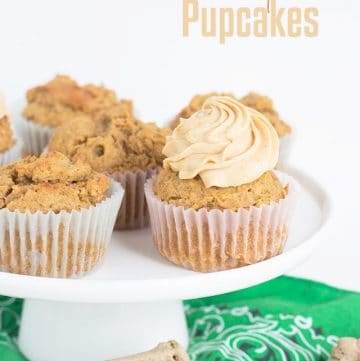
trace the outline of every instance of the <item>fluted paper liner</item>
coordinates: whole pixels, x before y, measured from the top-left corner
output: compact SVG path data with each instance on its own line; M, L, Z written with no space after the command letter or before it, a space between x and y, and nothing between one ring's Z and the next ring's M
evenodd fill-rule
M44 126L39 125L33 122L21 118L17 120L19 126L19 130L24 141L24 145L25 153L33 155L40 156L43 151L47 146L54 132L55 128Z
M0 153L0 166L2 166L16 161L22 158L23 154L23 144L22 140L15 137L15 144L8 150L2 153Z
M102 259L112 235L113 228L123 194L123 190L120 184L112 181L107 199L96 205L77 211L55 213L51 211L47 213L37 212L33 214L29 212L22 213L18 211L13 212L6 209L0 210L0 265L1 271L37 276L57 277L61 278L80 277L93 269Z
M153 192L154 177L146 181L145 192L150 214L152 233L155 246L162 255L170 261L183 267L203 272L218 271L255 263L272 257L282 253L288 236L288 229L296 196L295 192L296 184L294 179L283 173L276 171L275 172L283 186L288 186L288 193L286 197L278 202L258 207L243 208L237 211L225 210L208 210L204 208L195 210L169 204L160 200Z
M148 226L149 222L149 214L147 204L145 198L144 187L146 180L156 174L156 169L150 169L146 171L140 170L133 172L128 171L124 173L117 172L110 174L111 178L121 183L125 191L124 197L115 225L115 229L119 230L132 229L139 229Z

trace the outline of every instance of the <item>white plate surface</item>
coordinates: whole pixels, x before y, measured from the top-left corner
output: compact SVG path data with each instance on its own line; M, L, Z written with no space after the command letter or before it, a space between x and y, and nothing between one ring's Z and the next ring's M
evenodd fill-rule
M308 258L319 241L324 238L326 229L325 225L329 217L330 209L329 200L324 190L314 181L303 173L293 169L288 171L300 182L299 197L293 220L288 242L284 253L271 259L252 265L233 270L203 274L183 269L168 262L159 255L152 245L150 229L138 231L115 232L104 263L97 271L82 279L55 279L26 276L0 272L0 294L26 298L62 301L98 303L139 302L163 300L196 298L219 294L241 289L264 282L285 273Z

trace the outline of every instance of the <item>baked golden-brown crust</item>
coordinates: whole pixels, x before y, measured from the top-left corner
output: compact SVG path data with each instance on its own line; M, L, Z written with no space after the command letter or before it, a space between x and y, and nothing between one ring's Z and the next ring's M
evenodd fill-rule
M79 86L74 80L67 76L58 75L52 80L46 84L35 87L31 89L27 92L27 98L28 104L24 110L23 115L26 119L43 126L56 127L62 124L66 121L84 113L88 114L99 109L110 106L116 103L116 96L113 91L101 86L96 86L92 84L88 84L84 86Z
M79 117L68 122L64 125L57 128L49 144L49 150L55 150L61 152L75 160L81 160L90 164L93 169L100 172L106 172L111 173L117 171L121 172L152 169L157 167L162 164L164 157L162 153L166 135L170 133L170 129L162 129L151 123L142 123L134 119L126 104L122 106L118 105L94 113L92 117L86 116Z
M272 100L268 97L252 92L238 100L245 105L255 109L263 114L267 117L274 127L280 137L285 135L291 133L291 127L284 122L280 117L277 111L274 109ZM194 96L191 100L189 104L171 121L170 128L173 129L179 124L180 118L189 118L191 115L200 110L206 99L211 96L227 95L228 96L235 97L231 94L227 93L219 93L213 92L208 94L198 95Z
M241 208L247 208L253 206L258 207L264 204L269 204L272 202L276 202L284 198L287 194L287 187L284 188L276 176L273 172L266 172L259 178L253 182L235 187L228 187L224 188L216 187L205 188L204 184L200 177L184 180L179 178L176 173L168 169L162 169L156 178L154 185L154 192L161 200L174 205L197 210L201 208L223 210L228 209L236 211Z
M0 118L0 153L4 152L8 150L13 146L15 142L13 138L13 133L10 124L9 118L6 114Z
M44 155L38 158L31 156L27 157L20 161L0 168L0 208L6 208L12 211L18 210L21 212L29 211L33 213L37 211L47 212L52 211L56 212L78 210L82 208L87 208L104 200L110 185L109 179L105 176L92 171L89 165L79 162L71 162L67 157L60 153L53 152L48 155Z

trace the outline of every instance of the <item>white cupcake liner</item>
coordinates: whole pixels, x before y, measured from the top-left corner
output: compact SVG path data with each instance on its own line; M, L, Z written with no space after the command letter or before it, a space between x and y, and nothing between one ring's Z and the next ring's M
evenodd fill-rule
M30 121L20 118L17 121L17 126L24 142L25 153L38 156L42 153L43 149L48 145L49 141L53 134L55 129L50 127L44 126L39 125Z
M275 173L284 187L288 184L288 195L278 202L236 211L226 210L208 210L204 208L195 210L169 204L160 200L152 191L155 177L148 180L145 185L145 192L149 210L154 243L159 252L170 261L183 267L203 272L224 270L258 262L282 253L287 239L289 225L296 198L296 181L291 177L275 170Z
M22 158L23 154L23 144L22 140L16 137L15 138L15 144L8 150L2 153L0 153L0 166L4 166L5 165L16 161Z
M133 172L128 171L124 173L117 172L110 174L111 178L121 183L125 191L125 193L115 225L115 229L119 230L132 229L140 229L149 225L149 216L147 204L145 198L144 187L146 180L156 174L156 169L150 169L146 171L140 170Z
M24 213L17 211L12 212L5 208L0 211L0 267L1 271L37 276L56 277L60 278L79 277L92 270L101 260L109 243L120 204L124 192L120 184L116 182L111 182L108 198L95 206L77 211L55 213L51 211L47 213L37 212L32 214L28 211Z

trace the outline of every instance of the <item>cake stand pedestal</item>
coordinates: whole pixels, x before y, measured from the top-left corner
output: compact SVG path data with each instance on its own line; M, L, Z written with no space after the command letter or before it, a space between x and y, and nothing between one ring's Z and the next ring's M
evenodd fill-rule
M19 342L20 349L30 360L39 361L89 360L104 360L140 352L152 348L161 341L175 339L183 345L187 345L187 331L182 302L178 301L151 302L145 303L95 304L70 303L33 300L27 300L24 305Z
M326 238L328 229L326 225L330 214L329 200L324 190L307 176L295 170L287 171L300 181L299 202L295 212L289 239L284 253L271 259L252 265L232 270L205 274L197 273L172 265L160 256L153 247L149 229L129 232L115 232L103 265L95 272L82 279L55 279L27 276L0 272L0 294L25 298L19 341L20 348L31 361L104 361L153 348L160 342L176 339L186 347L187 341L186 325L181 300L204 297L242 289L264 282L285 273L308 258L322 239Z

